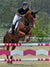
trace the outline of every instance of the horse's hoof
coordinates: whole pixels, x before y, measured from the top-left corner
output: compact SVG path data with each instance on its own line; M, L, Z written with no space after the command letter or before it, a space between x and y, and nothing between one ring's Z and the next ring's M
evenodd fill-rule
M9 63L10 64L12 64L11 60Z
M9 61L6 62L9 64Z
M8 64L12 64L10 61Z
M7 61L7 64L12 64L12 62L11 61Z

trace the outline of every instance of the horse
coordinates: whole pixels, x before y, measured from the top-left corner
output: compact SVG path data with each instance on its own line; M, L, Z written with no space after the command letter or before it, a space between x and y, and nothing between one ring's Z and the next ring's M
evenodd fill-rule
M34 26L35 22L34 22L36 18L36 15L38 12L39 11L33 12L33 10L29 10L25 15L25 17L22 17L22 19L18 21L18 25L17 29L14 30L14 34L11 34L9 33L10 29L7 31L3 39L3 43L18 43L20 40L21 37L23 41L24 40L26 35L29 35L29 39L26 40L29 41L30 39L31 34L32 36L31 27L34 28ZM12 46L12 49L10 50L14 50L16 46ZM6 48L8 51L10 47L8 46ZM14 56L10 56L10 59L14 58L12 57ZM8 61L7 63L12 63L12 61L10 62ZM9 59L9 56L7 56L7 59ZM15 27L16 27L16 26L15 25Z

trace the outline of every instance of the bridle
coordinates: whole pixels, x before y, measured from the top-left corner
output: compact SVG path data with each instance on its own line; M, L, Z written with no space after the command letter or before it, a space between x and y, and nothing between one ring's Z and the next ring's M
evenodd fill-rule
M28 28L28 26L32 26L30 27L34 26L31 24L31 19L33 19L33 22L35 20L32 15L30 15L28 20L26 17L22 17L21 19L24 19L26 22L26 24L28 23L30 25L26 25L25 25L23 22L22 23L20 19L20 23L25 27L23 28Z

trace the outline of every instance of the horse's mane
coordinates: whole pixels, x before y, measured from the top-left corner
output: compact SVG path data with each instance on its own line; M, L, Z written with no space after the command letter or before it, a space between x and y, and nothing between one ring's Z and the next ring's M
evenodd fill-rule
M32 10L28 10L26 14L25 15L26 19L31 13L32 12L34 11Z
M29 14L34 11L32 10L28 10L26 14Z

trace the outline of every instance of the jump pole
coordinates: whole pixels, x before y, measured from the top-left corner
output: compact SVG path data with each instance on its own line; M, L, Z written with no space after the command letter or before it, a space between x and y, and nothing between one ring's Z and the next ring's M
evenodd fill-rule
M50 46L50 43L0 43L0 47L5 46Z
M0 59L0 62L3 62L6 61L4 62L9 61L50 61L50 58L26 58L28 59L24 58L26 59Z

